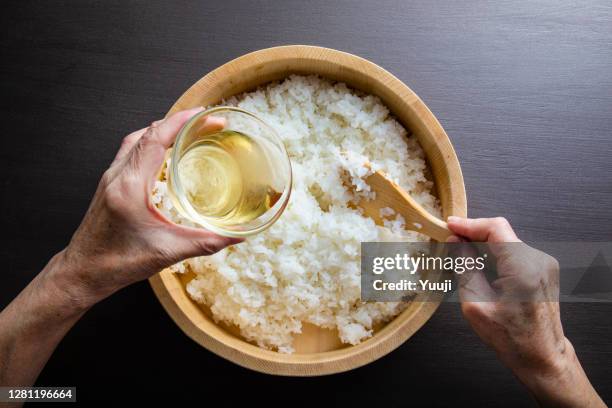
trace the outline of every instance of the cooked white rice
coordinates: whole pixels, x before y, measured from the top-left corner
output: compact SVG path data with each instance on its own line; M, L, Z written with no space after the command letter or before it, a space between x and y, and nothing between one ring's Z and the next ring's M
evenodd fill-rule
M191 298L209 307L215 319L237 326L244 337L264 348L293 353L293 334L300 333L303 322L337 330L343 343L356 344L371 336L374 324L392 319L405 305L397 303L364 303L360 301L360 243L364 241L390 241L404 239L425 242L428 238L415 232L403 230L404 221L399 216L385 220L385 227L376 226L373 221L347 205L354 197L341 180L342 171L349 170L358 189L368 191L368 186L359 185L355 171L355 157L366 159L409 192L414 199L435 215L440 215L439 206L431 192L433 185L425 176L426 165L421 147L392 116L378 98L351 90L344 83L335 83L313 76L293 76L280 83L273 83L256 91L231 98L225 104L240 107L256 114L277 129L291 157L294 179L292 197L282 217L268 230L211 256L191 259L173 267L178 273L189 267L197 276L186 287ZM156 183L153 200L168 217L178 223L189 223L177 214L167 196L165 181Z

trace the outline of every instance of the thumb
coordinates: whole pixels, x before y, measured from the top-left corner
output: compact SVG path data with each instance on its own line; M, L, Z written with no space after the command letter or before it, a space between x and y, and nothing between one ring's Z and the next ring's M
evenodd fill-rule
M178 112L160 121L156 121L147 128L143 135L139 139L132 150L129 160L130 167L136 171L142 178L149 181L155 179L161 166L162 166L166 150L174 141L178 133L188 120L204 109L201 107L191 109Z
M508 221L503 217L474 219L451 216L447 218L448 227L456 234L465 237L471 241L496 243L505 242L520 242L514 231Z
M485 275L483 270L473 269L466 269L465 272L456 274L459 286L459 298L462 303L469 302L487 302L495 300L496 292L491 286ZM447 239L447 243L452 245L450 251L450 255L454 257L476 258L478 255L478 251L471 243L464 239L457 236L452 236Z

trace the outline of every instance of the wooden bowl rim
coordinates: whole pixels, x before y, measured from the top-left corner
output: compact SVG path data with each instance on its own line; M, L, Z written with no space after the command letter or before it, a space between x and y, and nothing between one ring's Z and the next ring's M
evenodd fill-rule
M150 278L149 282L155 294L166 311L183 332L199 344L218 355L244 367L269 374L296 376L311 376L331 374L345 371L365 365L387 354L403 343L425 324L439 306L440 299L425 299L421 295L404 311L373 336L360 344L331 351L308 354L285 354L263 349L234 336L204 317L195 302L190 299L180 281L173 273L166 269ZM202 87L210 82L221 82L226 77L234 76L246 68L260 66L268 62L282 60L309 59L324 62L331 62L343 68L369 72L365 75L387 87L390 91L404 99L416 115L426 126L430 133L437 135L436 142L445 153L444 159L450 175L453 179L449 186L454 196L450 205L452 214L466 216L467 204L462 173L456 154L447 135L434 115L411 89L388 71L370 61L352 54L328 48L304 45L286 45L251 52L226 63L207 74L190 87L175 103L168 113L187 108L181 101L191 98L192 93L201 93Z

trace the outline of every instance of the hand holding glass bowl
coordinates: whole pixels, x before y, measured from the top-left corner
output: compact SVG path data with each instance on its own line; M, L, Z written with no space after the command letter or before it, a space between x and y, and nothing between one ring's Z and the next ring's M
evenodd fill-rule
M173 203L182 216L203 227L220 235L232 237L243 237L258 233L271 226L280 216L287 205L290 195L292 183L291 165L286 149L274 129L252 113L233 107L217 107L196 114L185 124L178 134L174 146L168 171L168 186Z

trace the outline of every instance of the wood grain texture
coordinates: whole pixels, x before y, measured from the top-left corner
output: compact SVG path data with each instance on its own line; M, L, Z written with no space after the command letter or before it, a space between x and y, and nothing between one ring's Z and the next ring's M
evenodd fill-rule
M207 72L247 52L282 44L315 44L355 53L383 66L412 88L437 116L453 143L462 166L472 216L506 215L525 240L612 240L612 162L612 11L609 0L577 2L567 0L451 1L443 0L225 1L24 1L4 2L0 19L0 128L3 134L0 221L5 238L0 253L6 265L0 281L0 304L6 305L44 265L51 255L65 246L84 213L98 181L126 133L163 116L182 91ZM368 366L339 375L317 378L279 378L251 372L209 353L179 331L152 295L147 282L126 289L93 308L62 342L39 379L39 385L78 384L80 402L117 401L118 397L100 391L100 384L130 384L132 391L116 389L122 400L185 402L206 394L207 401L245 403L269 401L261 390L281 389L276 404L320 405L322 398L351 406L405 406L407 401L432 406L525 406L533 403L523 388L469 329L456 304L443 304L423 328L394 352ZM589 376L606 401L612 404L612 309L610 305L565 304L561 307L565 333L574 345ZM69 182L49 183L49 175Z
M394 218L395 214L388 216L381 216L381 210L388 208L392 209L396 213L403 217L405 224L405 229L419 232L430 237L439 242L446 242L446 239L454 233L448 227L447 223L429 212L413 199L404 189L388 178L385 173L379 170L366 177L365 181L375 196L361 199L357 205L362 209L364 214L372 219L379 225L384 225L384 219Z
M210 72L188 89L171 108L169 113L190 108L217 104L234 95L254 89L258 86L296 74L318 75L343 82L354 88L379 97L403 125L411 130L425 151L444 214L465 216L467 212L465 190L459 163L448 137L435 117L418 97L404 84L382 68L360 57L328 48L299 45L291 45L258 50L235 59ZM399 346L417 331L434 313L440 302L429 294L421 294L395 319L375 331L373 336L356 346L346 346L337 343L337 332L313 327L299 335L294 354L289 355L262 349L245 341L233 331L217 324L206 309L192 301L185 289L186 280L167 269L149 279L157 297L175 322L190 338L219 355L247 368L270 374L298 376L322 375L346 371L372 362ZM338 346L330 350L330 345Z

